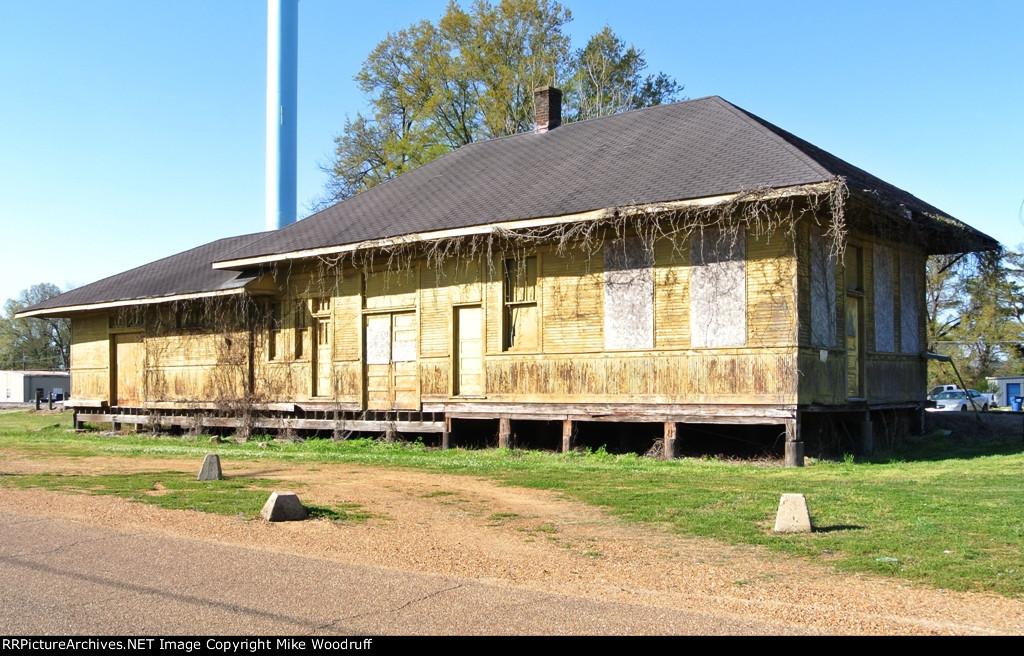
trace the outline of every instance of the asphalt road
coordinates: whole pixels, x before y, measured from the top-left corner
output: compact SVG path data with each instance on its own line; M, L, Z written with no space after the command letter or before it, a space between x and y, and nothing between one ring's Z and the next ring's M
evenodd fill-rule
M23 513L0 513L0 587L4 598L0 610L0 635L595 635L665 634L672 635L761 635L794 633L783 624L745 621L717 615L710 609L664 609L637 604L607 603L479 582L346 564L261 550L145 533L130 533Z

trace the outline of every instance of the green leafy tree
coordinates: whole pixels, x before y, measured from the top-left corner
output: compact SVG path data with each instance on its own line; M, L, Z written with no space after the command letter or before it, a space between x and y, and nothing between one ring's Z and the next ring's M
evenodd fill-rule
M1024 363L1024 275L1021 268L1022 253L1010 251L999 253L986 253L971 257L941 256L930 258L928 265L927 293L929 342L931 350L951 356L968 386L982 389L987 387L986 377L1019 373ZM944 363L931 362L929 372L929 384L950 382L952 373Z
M14 315L25 308L62 293L58 286L48 283L41 283L22 291L17 298L6 301L0 323L0 369L65 369L69 368L71 335L70 324L67 319L47 318L36 318L15 319Z
M437 23L422 21L389 35L374 48L355 77L371 109L346 120L343 132L335 138L334 158L325 168L331 175L321 206L341 200L421 165L468 143L532 130L534 119L533 89L549 84L565 87L564 121L578 120L675 100L682 88L664 73L644 76L643 52L625 44L607 26L576 53L563 29L571 19L571 12L553 0L502 0L494 5L486 0L475 0L467 10L453 0Z
M1021 333L1021 340L1022 344L1018 345L1018 350L1024 349L1024 244L1018 246L1016 250L1004 253L1003 262L1005 273L1005 296L1004 303L1007 311ZM1020 353L1021 357L1024 358L1024 353Z

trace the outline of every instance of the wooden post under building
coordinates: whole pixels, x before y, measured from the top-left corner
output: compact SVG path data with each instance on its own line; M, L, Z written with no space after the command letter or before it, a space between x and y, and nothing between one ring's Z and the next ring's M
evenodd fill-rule
M573 447L572 441L573 433L573 421L567 419L562 421L562 453L567 453L571 451Z
M799 415L795 418L785 420L786 437L785 450L785 467L802 467L804 463L804 442L800 439L799 428Z
M498 443L498 448L510 448L511 436L511 431L510 418L506 417L501 417L499 420Z
M678 423L667 421L664 424L664 438L663 447L665 459L675 459L677 456L677 441Z

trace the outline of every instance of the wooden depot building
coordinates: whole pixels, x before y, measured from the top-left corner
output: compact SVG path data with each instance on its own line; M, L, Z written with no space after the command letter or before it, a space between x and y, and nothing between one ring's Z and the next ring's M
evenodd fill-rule
M72 399L79 421L210 427L252 431L400 432L458 441L461 435L490 435L501 446L535 444L567 449L595 434L663 441L664 454L673 457L691 436L760 430L791 465L802 464L805 441L816 443L826 431L844 431L869 449L873 435L912 426L925 401L925 262L927 255L995 249L998 243L940 210L716 96L560 125L560 91L546 87L537 91L537 130L469 145L279 230L222 239L65 293L27 309L18 316L64 316L72 319Z

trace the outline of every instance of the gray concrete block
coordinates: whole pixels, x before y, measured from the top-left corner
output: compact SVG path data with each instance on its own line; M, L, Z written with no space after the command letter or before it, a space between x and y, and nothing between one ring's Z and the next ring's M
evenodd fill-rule
M205 457L197 478L198 481L219 480L223 478L222 472L218 455L214 454L207 454Z
M308 518L308 514L297 495L291 492L273 492L264 506L260 514L265 519L272 522L283 521L300 521Z
M783 494L780 499L774 531L788 533L811 532L812 528L806 500L803 494Z

